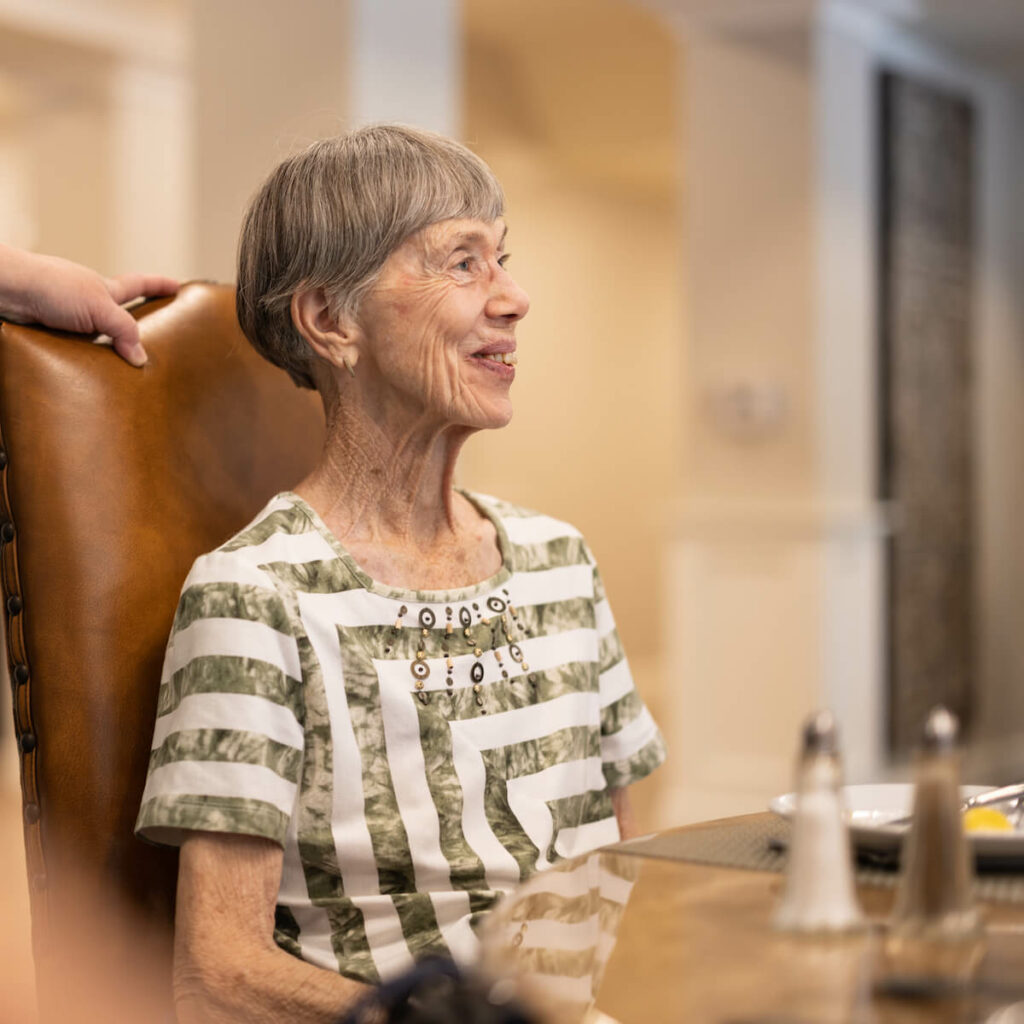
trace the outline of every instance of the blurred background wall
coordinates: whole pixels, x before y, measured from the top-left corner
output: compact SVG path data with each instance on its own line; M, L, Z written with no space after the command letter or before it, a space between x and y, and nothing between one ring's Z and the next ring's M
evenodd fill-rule
M521 328L513 423L503 431L478 435L467 447L462 474L473 486L566 519L580 527L595 552L639 686L659 720L665 718L664 636L666 516L679 476L681 377L681 240L677 102L678 49L670 31L647 11L619 0L525 0L512 18L499 0L465 0L461 9L464 38L463 134L495 169L507 192L511 270L532 298L531 311ZM654 816L653 796L660 790L655 775L643 790L645 816Z
M1016 1L735 0L277 0L0 0L0 238L109 271L141 269L230 281L237 228L246 199L276 161L315 138L373 119L401 119L457 135L489 161L507 188L512 267L534 302L522 329L513 426L473 440L462 465L463 482L576 522L597 553L637 680L670 739L672 760L641 789L642 816L651 828L758 808L788 785L798 726L810 709L829 704L840 716L851 780L892 778L904 770L887 752L886 547L900 517L879 495L878 74L893 70L967 98L976 113L971 341L976 511L974 602L977 610L971 748L977 781L998 781L1024 771L1024 641L1015 622L1024 592L1024 541L1014 519L1024 487L1020 386L1024 379L1024 192L1018 172L1024 147L1024 12Z

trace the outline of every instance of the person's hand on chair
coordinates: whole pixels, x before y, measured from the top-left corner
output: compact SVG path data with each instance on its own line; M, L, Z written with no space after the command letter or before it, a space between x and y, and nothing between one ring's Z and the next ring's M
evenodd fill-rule
M168 277L135 273L106 278L83 266L62 258L31 253L0 244L0 317L15 322L37 322L52 328L82 333L102 333L111 337L115 351L133 366L143 366L148 357L140 343L137 322L120 304L144 296L150 297L175 294L179 283Z

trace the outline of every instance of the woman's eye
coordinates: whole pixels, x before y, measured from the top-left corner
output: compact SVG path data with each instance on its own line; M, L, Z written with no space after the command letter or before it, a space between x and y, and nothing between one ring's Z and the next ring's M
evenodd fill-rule
M503 269L507 264L511 257L511 253L507 253L502 255L498 258L498 263Z
M468 272L471 268L471 260L467 258L460 261L456 264L456 269L461 271Z

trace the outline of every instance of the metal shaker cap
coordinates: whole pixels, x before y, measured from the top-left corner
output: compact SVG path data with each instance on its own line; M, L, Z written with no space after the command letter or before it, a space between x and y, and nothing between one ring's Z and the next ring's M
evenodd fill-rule
M820 710L809 717L805 722L802 737L802 751L803 755L816 754L834 755L838 754L838 731L836 722L832 713L827 710Z
M959 730L958 718L943 706L938 705L930 711L923 730L922 739L922 749L927 752L945 752L952 751L956 746Z

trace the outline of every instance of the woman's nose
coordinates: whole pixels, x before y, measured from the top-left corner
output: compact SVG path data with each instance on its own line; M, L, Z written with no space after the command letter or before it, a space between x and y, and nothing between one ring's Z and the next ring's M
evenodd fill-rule
M506 269L499 266L498 271L493 280L493 285L487 308L487 315L492 318L515 322L524 317L530 308L529 296Z

